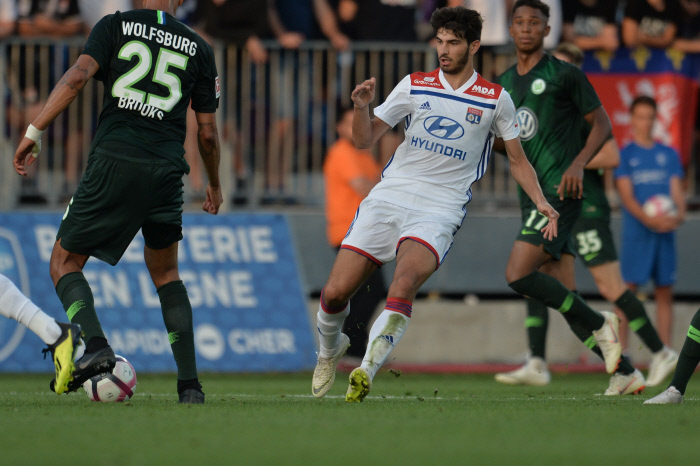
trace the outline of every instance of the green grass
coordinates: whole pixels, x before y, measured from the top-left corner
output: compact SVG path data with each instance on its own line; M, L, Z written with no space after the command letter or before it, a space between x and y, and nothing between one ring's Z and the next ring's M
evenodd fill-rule
M135 399L122 404L92 403L82 392L58 397L47 390L48 375L0 375L0 464L118 464L325 464L587 464L666 464L695 462L700 412L700 376L689 385L687 402L679 406L644 406L641 401L661 391L661 387L650 389L642 396L612 397L595 396L608 387L606 375L555 375L552 385L540 388L510 387L496 384L491 375L428 375L406 374L397 377L385 372L376 377L371 395L362 404L348 404L343 401L347 375L341 373L328 396L320 401L310 397L310 374L256 375L203 375L207 404L203 406L181 406L176 403L174 376L140 376Z

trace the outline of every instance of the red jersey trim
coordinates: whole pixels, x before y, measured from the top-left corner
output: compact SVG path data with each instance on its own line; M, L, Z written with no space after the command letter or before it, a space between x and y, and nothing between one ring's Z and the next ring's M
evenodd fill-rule
M481 98L498 100L503 89L500 85L488 81L479 74L474 84L463 93L465 94Z
M410 75L411 83L412 86L424 87L428 88L437 89L445 89L440 82L439 75L439 68L431 72L415 72Z

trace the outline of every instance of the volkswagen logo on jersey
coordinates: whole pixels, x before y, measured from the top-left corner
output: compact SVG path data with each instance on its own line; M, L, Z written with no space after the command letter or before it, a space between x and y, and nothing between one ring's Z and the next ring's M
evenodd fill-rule
M25 260L21 248L20 243L14 232L0 227L0 274L4 275L14 283L25 295L29 296L29 277ZM15 350L22 340L26 327L12 320L4 318L0 318L0 363L8 358Z
M527 141L533 138L537 132L538 128L538 121L536 116L533 111L526 107L522 107L517 110L516 117L517 121L520 126L520 139L523 141Z
M424 120L424 129L431 135L440 139L453 140L461 138L464 134L464 128L457 122L449 118L440 116L432 116Z

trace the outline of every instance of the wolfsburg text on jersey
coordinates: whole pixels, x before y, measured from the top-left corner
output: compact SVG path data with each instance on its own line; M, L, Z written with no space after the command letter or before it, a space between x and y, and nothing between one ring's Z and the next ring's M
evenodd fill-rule
M154 26L148 26L142 23L126 22L122 22L122 31L125 36L132 36L139 37L151 41L155 40L155 42L164 46L187 53L191 56L195 56L197 49L197 44L189 39L176 34L164 31Z

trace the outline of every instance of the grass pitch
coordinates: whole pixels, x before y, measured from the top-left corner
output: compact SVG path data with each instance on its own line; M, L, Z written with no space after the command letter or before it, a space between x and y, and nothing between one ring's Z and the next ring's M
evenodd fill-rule
M382 371L375 380L371 394L362 404L344 403L347 374L339 373L332 391L321 401L310 396L311 374L249 375L202 375L207 404L203 406L178 406L173 375L140 375L135 397L128 403L91 403L83 392L59 397L48 391L48 375L0 375L0 464L112 464L122 466L132 464L431 464L652 464L693 463L697 458L697 434L700 427L700 375L689 386L685 403L679 406L643 406L642 401L662 391L661 387L647 390L643 396L611 397L599 396L607 388L608 376L554 374L552 384L546 387L510 387L494 383L492 375L395 375Z

